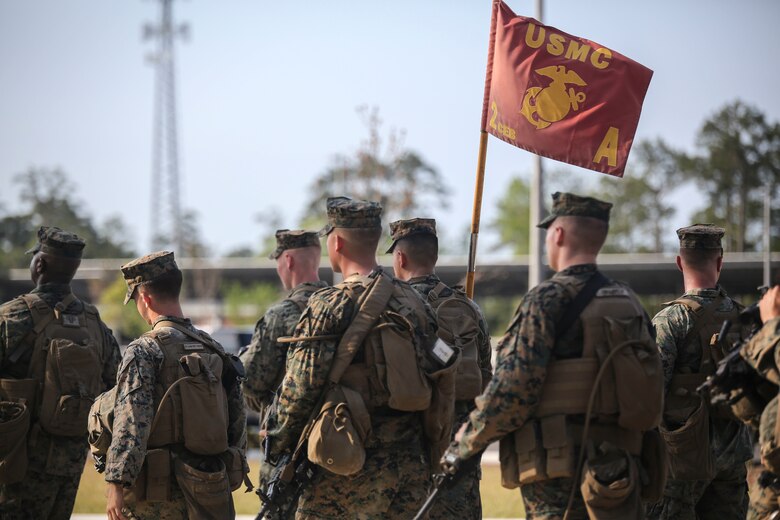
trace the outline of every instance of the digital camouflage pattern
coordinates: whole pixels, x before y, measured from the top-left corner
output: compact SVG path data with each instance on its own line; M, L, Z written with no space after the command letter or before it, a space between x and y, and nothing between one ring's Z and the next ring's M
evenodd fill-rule
M608 222L612 204L594 198L581 196L570 193L555 192L552 196L553 201L551 210L549 215L541 222L536 226L545 229L558 217L567 216L589 217Z
M751 355L742 356L764 376L771 380L777 380L777 371L780 341L780 318L775 318L766 322L763 326L750 340L742 352L746 353L770 352L771 357L775 361L760 367L755 364L756 358ZM771 518L773 513L777 514L780 509L780 477L766 471L758 480L756 486L751 487L747 520L767 520ZM774 424L766 423L762 420L760 427L763 439L771 439L774 435ZM774 398L767 406L777 407L778 398ZM773 413L770 409L765 417L772 417ZM761 444L762 451L769 449Z
M39 428L33 426L37 432L34 443L28 446L29 467L27 475L22 483L0 487L0 519L29 518L31 513L33 518L69 518L88 451L87 437L67 437L51 436ZM7 357L21 345L22 340L33 327L33 317L23 299L17 298L0 306L0 375L4 378L26 378L32 353L31 348L20 357L17 363L10 365ZM100 322L103 333L102 354L104 361L102 376L105 390L114 385L120 358L120 352L116 341L110 329ZM52 308L72 292L68 284L40 284L31 292L40 296ZM69 313L83 313L83 303L76 299L65 311Z
M581 357L583 327L579 319L556 345L556 325L575 296L597 269L595 263L568 267L533 288L524 296L505 334L498 344L495 372L483 394L476 398L476 408L468 417L465 431L455 451L461 459L469 458L493 442L523 426L533 415L538 404L548 365L552 360ZM565 509L571 487L571 479L554 479L520 486L528 520L558 518ZM574 508L583 508L581 494L577 492Z
M716 504L721 515L714 517L704 516L699 518L744 518L747 502L747 491L745 462L752 457L752 444L747 426L738 421L710 417L710 443L715 459L716 476L711 482L667 480L663 501L648 508L649 518L672 519L696 518L696 513L711 506L707 504ZM690 344L683 344L687 335L694 325L695 316L693 311L683 304L673 304L661 310L652 320L656 331L656 340L663 366L665 390L669 388L674 373L699 373L702 357L701 347L697 336ZM714 289L695 289L682 295L704 305L711 303L722 289L718 287ZM726 296L717 311L728 312L738 304Z
M32 248L25 253L30 254L41 252L48 254L70 258L81 258L83 250L85 246L85 242L75 234L65 231L57 227L51 227L41 226L38 231L38 243Z
M269 256L269 259L276 260L285 250L309 247L320 247L319 235L316 231L294 230L282 229L276 231L275 235L277 247Z
M124 353L117 377L117 396L112 441L107 453L105 476L107 482L118 483L126 487L132 485L140 473L144 460L155 412L154 390L164 358L161 346L151 337L143 336L129 344ZM228 409L229 415L228 442L230 446L246 448L246 416L240 387L236 385L228 395ZM161 315L155 322L170 321L183 326L197 334L203 334L193 327L189 319ZM163 508L169 511L185 510L184 500L176 483L172 481L172 487L177 489L177 498ZM132 503L126 503L137 517L146 505L137 511ZM171 334L184 336L181 332L171 328Z
M422 503L427 492L429 480L428 462L424 454L422 425L419 414L398 412L388 409L371 411L372 434L365 441L366 461L363 470L349 477L342 477L322 471L316 484L305 490L300 500L298 517L338 518L355 517L360 513L360 518L411 518ZM271 456L275 458L294 449L326 386L340 337L357 314L357 299L380 273L379 267L368 276L352 275L336 286L323 289L313 294L295 330L295 337L332 336L337 338L296 342L288 353L287 368L276 407L269 422L274 425L268 434ZM427 323L413 323L419 348L430 349L435 341L436 322L432 310L419 296L419 311L428 315ZM418 361L426 371L434 368L424 352L418 352ZM417 313L413 312L406 317L416 321ZM393 278L394 285L405 283Z
M711 224L694 224L694 225L681 228L676 231L680 244L680 249L721 249L721 239L725 233L725 229Z
M440 491L436 501L428 514L429 520L470 519L480 519L482 515L481 499L479 485L481 477L481 470L479 466L475 466L468 474L464 474L454 487ZM478 346L478 357L483 382L489 381L492 377L491 346L487 323L481 310L476 303L472 302L480 315L479 326L481 332L480 337L482 341ZM408 283L425 297L441 282L437 275L431 274L410 279ZM455 420L453 424L452 433L453 438L470 413L476 406L474 401L455 401ZM444 291L440 296L445 297L451 296L451 292ZM431 219L413 219L417 220L433 220Z
M409 236L420 234L427 234L436 237L436 223L435 219L427 218L416 218L412 219L400 220L389 223L392 243L386 252L391 254L395 246L398 241Z
M167 273L179 270L174 258L174 253L167 251L160 251L141 257L121 266L120 268L127 286L127 292L124 302L125 304L131 299L136 288L140 285L153 281Z
M319 233L321 237L328 234L335 228L377 228L381 227L381 219L382 207L379 203L371 201L353 200L347 197L329 197L326 202L327 216L327 223Z
M328 283L324 281L302 283L295 287L284 300L270 307L256 325L249 348L240 356L245 369L246 378L242 384L245 401L250 408L262 414L271 402L283 378L289 343L277 343L277 339L281 337L292 336L296 325L312 294L318 290L327 287Z

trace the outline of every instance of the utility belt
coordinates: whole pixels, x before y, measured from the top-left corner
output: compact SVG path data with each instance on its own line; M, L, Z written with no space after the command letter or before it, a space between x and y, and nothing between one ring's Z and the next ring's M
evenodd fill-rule
M235 514L231 493L245 482L252 486L245 478L245 460L239 448L232 447L218 455L208 456L196 455L185 449L183 445L171 445L165 447L148 449L141 471L133 485L125 493L128 500L138 502L164 502L172 500L172 486L177 485L184 495L190 518L232 518Z

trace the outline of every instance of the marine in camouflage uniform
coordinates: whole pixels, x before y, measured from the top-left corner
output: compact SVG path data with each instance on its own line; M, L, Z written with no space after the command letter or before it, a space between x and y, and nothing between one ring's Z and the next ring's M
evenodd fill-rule
M760 302L761 317L764 322L762 327L741 351L742 356L762 377L775 384L780 384L780 334L780 289L776 286L767 292ZM768 520L780 517L780 475L763 470L756 484L750 490L750 502L747 516L747 520ZM764 466L770 465L763 457L763 453L775 451L778 444L776 427L778 399L776 396L767 406L762 415L759 427L762 462ZM759 364L758 360L766 360Z
M285 299L271 306L256 324L250 345L240 356L246 372L246 378L242 385L245 401L250 408L261 413L261 418L272 400L283 378L288 347L288 343L277 343L278 338L292 336L296 325L312 294L318 290L328 286L327 282L319 280L317 273L317 265L311 266L304 265L300 262L294 263L291 269L287 265L285 251L297 253L308 252L315 257L318 265L321 249L317 232L278 230L276 234L277 248L271 253L270 258L277 261L277 270L284 287L289 293Z
M245 370L246 378L242 384L245 402L253 410L260 413L263 429L270 427L264 420L284 375L289 343L277 343L278 338L292 336L296 325L312 294L318 290L328 286L327 282L319 280L318 271L321 249L318 233L300 230L292 231L284 229L276 232L276 248L268 257L277 262L277 271L285 289L290 291L286 298L270 307L257 323L248 349L240 355ZM264 490L272 468L262 460L265 455L261 451L259 488Z
M22 519L66 519L70 518L88 450L87 436L71 437L52 436L33 422L28 445L29 466L23 482L0 486L0 518L11 520ZM75 272L85 244L78 236L55 227L41 227L38 233L39 243L27 253L34 254L31 266L32 279L37 284L32 293L38 295L52 308L71 294L70 279L51 279L49 270L41 271L41 263L48 265L64 262L73 263ZM19 297L0 306L0 378L26 379L32 352L24 352L15 363L8 359L20 348L24 348L23 339L33 330L33 318L27 304ZM104 362L101 376L106 389L114 385L120 357L119 349L113 334L101 321L100 326L103 332L102 355ZM76 299L63 311L67 314L81 314L85 305Z
M555 227L566 225L555 221L563 217L576 217L585 232L602 228L605 237L611 204L587 197L566 193L554 193L551 213L538 227L548 228L546 246L550 267L557 271L551 279L544 281L529 291L523 298L505 334L498 344L495 372L483 394L476 398L476 406L457 435L457 443L448 449L445 460L451 457L462 460L472 457L495 441L518 430L533 418L540 400L549 364L557 360L577 358L582 355L583 335L582 321L578 319L564 336L556 342L556 327L574 298L597 271L596 252L578 257L593 261L571 265L561 264L562 247L556 241ZM527 520L560 520L565 513L570 492L574 483L572 478L560 477L520 485ZM570 519L584 519L588 517L577 482Z
M438 246L435 219L416 218L396 221L390 224L392 243L387 253L394 253L393 263L396 276L406 281L427 299L429 295L442 282L433 271L438 256ZM482 508L480 492L481 468L476 466L462 476L455 486L440 491L434 504L428 513L429 520L470 519L482 519ZM477 349L478 362L482 378L482 391L486 387L492 376L491 351L490 337L486 320L476 303L472 301L473 306L479 317L477 325L479 329ZM455 418L452 429L452 439L476 406L473 400L455 400ZM422 242L407 249L397 245L409 237L424 237ZM412 262L408 267L399 265L399 254L402 249ZM444 299L453 295L452 288L446 288L437 296ZM422 260L427 260L430 266L422 267Z
M648 518L665 520L710 519L745 519L747 504L747 473L745 464L752 456L752 444L747 426L739 421L710 416L710 444L715 462L715 476L710 480L679 480L668 478L662 501L647 507ZM698 374L702 361L701 340L697 337L685 344L686 337L696 324L696 315L687 305L675 303L660 311L653 319L657 343L663 364L665 389L668 393L674 374ZM721 250L721 239L724 229L709 225L695 225L677 230L682 254L687 250ZM720 297L722 301L716 312L726 313L737 309L739 304L727 296L722 287L718 286L708 288L688 287L691 283L686 276L686 292L682 297L693 300L705 306ZM678 256L678 263L684 274L689 268ZM712 274L716 281L719 270L712 267Z
M295 449L304 428L327 386L329 374L341 335L345 332L357 313L357 300L377 276L384 276L375 261L364 260L351 266L364 271L355 273L343 272L339 259L348 253L337 250L336 241L343 240L341 232L367 232L362 248L373 242L374 251L361 251L364 257L373 255L381 233L381 207L378 203L338 197L327 199L328 223L321 233L328 235L328 251L334 271L344 273L345 279L341 283L314 293L295 330L295 337L333 336L333 338L295 343L288 353L287 368L273 422L275 427L267 432L271 458L276 458ZM340 476L320 469L314 483L304 491L299 501L296 518L360 519L368 520L412 517L424 500L429 486L429 475L421 421L419 413L399 412L388 408L371 412L372 433L365 442L366 458L364 468L352 476ZM420 347L431 348L435 340L435 319L428 305L410 288L409 294L418 299L418 304L429 317L428 323L413 323ZM416 313L412 312L407 317L414 320ZM394 285L404 283L393 278Z
M160 378L164 360L163 345L155 339L145 335L130 343L123 354L116 382L116 400L111 444L107 452L105 479L109 486L108 518L112 520L124 518L142 520L186 520L188 516L185 498L173 475L170 479L171 500L159 502L138 501L133 492L132 487L142 470L156 410L155 397L156 381ZM158 281L166 276L178 272L180 285L180 272L171 252L160 252L141 257L121 267L128 289L124 303L139 298L139 286ZM228 396L228 445L246 450L246 415L240 385L233 385ZM199 336L208 336L194 327L189 319L182 316L180 309L168 315L161 314L148 307L142 315L142 303L135 302L139 313L154 329L157 323L164 321L172 322ZM112 509L112 485L121 486L123 498L122 516ZM187 339L186 335L171 327L171 332L179 339ZM178 298L174 304L178 308Z

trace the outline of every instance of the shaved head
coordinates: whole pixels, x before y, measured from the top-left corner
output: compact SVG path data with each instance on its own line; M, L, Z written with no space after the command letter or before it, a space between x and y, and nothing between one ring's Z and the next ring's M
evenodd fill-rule
M376 228L345 228L337 227L332 231L344 240L347 250L359 256L371 255L375 255L382 233L382 229L378 227Z
M559 225L566 231L569 242L572 249L579 252L591 254L598 254L605 242L608 232L608 223L597 218L576 216L560 216L554 221L554 225Z
M395 248L405 254L408 260L414 267L433 270L438 260L438 240L436 236L428 234L417 234L403 238L396 243Z

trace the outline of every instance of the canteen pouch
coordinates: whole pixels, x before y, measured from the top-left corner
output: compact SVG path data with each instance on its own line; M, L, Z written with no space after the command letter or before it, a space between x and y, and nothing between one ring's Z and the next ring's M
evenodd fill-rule
M614 377L619 413L618 423L622 428L639 431L645 431L656 427L660 424L663 411L664 394L662 365L658 354L641 317L623 318L604 317L605 332L609 345L610 351L620 348L613 356L610 369ZM627 340L632 342L626 345Z
M310 461L335 474L345 476L352 475L360 471L363 467L366 455L364 447L365 440L370 432L370 417L358 392L336 384L328 392L319 414L313 424L308 440L307 454Z
M669 456L669 474L672 479L679 480L711 480L715 474L714 459L709 440L709 414L703 400L699 399L698 406L681 427L672 430L668 429L665 422L658 427L666 444Z
M656 430L651 430L643 433L642 443L641 462L646 480L642 478L641 499L648 502L656 502L662 498L666 483L668 468L668 458L665 444L660 433Z
M541 439L541 433L539 423L534 420L529 420L525 425L513 434L517 460L518 481L520 485L548 479L545 469L545 464L546 454Z
M637 464L633 458L624 450L619 449L607 443L603 443L599 449L601 453L594 457L589 457L584 464L580 490L590 519L597 520L617 520L636 519L644 517L644 510L640 500L639 480Z
M87 428L88 432L88 441L90 445L90 451L93 456L105 456L112 440L112 431L114 416L114 405L116 401L116 393L117 387L115 386L110 390L106 391L96 398L90 410Z
M181 382L180 389L184 439L185 448L194 454L205 455L219 455L228 449L228 405L225 390L216 374L222 374L222 360L218 354L193 353L182 357L179 362L189 376Z
M380 336L385 363L387 389L389 393L388 407L401 411L421 411L426 409L430 406L432 394L430 383L418 364L418 360L414 342L414 328L408 319L393 311L384 311L377 328Z
M0 401L0 484L6 485L22 481L26 473L28 465L27 446L27 438L30 426L31 412L25 401L21 399L12 401L6 400Z
M242 483L248 475L248 468L246 465L246 460L243 452L238 447L229 447L220 457L223 461L225 465L231 491L234 491L240 487Z
M171 455L169 449L148 449L145 460L146 468L146 491L145 495L148 502L162 502L171 500Z
M518 458L514 443L515 433L510 433L499 440L499 457L501 473L501 486L507 489L514 489L518 488L520 484L519 479L518 462Z
M210 456L206 457L194 456L183 453L172 456L174 474L177 482L184 496L188 513L188 518L202 520L222 520L235 517L235 511L231 493L229 480L225 466L221 458Z
M87 340L82 344L77 344L68 339L51 339L47 347L46 366L41 402L40 419L41 427L48 433L59 436L80 436L85 434L89 412L95 397L101 392L101 364L94 346Z
M13 401L24 400L31 414L35 414L38 383L37 379L0 379L0 400Z

